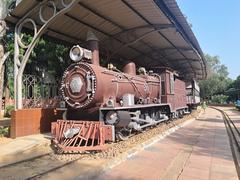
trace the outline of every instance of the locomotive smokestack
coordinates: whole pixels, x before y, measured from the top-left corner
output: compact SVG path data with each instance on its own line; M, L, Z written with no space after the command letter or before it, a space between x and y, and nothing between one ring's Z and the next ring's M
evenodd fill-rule
M100 65L99 60L99 44L98 46L99 42L98 44L99 40L98 39L92 31L88 31L87 36L87 40L89 48L92 52L92 64L99 66Z
M130 61L128 62L127 62L123 68L123 72L127 74L134 75L132 76L136 75L136 66L134 62Z

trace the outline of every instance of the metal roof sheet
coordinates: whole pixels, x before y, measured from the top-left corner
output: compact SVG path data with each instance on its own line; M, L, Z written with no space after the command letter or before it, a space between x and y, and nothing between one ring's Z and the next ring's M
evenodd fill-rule
M140 66L144 66L150 69L157 66L168 66L183 75L187 78L202 79L206 77L206 63L201 49L188 23L179 8L175 0L90 0L92 1L82 0L67 13L53 23L44 34L53 38L65 41L71 44L84 43L86 36L88 30L92 30L100 40L101 48L109 52L111 60L118 59L135 61ZM13 9L7 19L8 22L15 24L28 12L42 1L36 0L23 0L17 2L17 6ZM37 9L31 17L41 27L41 22L39 18L39 12ZM45 10L47 14L51 14L51 8Z

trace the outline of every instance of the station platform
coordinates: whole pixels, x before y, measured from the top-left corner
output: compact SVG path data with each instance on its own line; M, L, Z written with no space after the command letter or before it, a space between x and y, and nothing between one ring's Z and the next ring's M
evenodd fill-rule
M191 123L168 136L164 139L154 144L128 159L119 165L99 176L98 179L161 179L166 180L179 179L188 180L186 179L217 180L233 180L238 179L238 177L233 159L228 137L222 115L219 111L209 108L207 108L205 112L197 119ZM236 118L240 119L240 112L235 113Z

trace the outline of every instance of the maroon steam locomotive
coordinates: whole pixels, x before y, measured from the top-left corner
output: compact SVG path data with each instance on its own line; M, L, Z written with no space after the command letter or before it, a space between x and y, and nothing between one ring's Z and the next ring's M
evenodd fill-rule
M111 140L119 139L124 140L134 132L142 131L144 129L155 125L161 122L171 119L181 117L185 114L189 113L187 101L186 87L185 83L176 72L168 68L154 68L154 71L146 71L145 68L139 68L137 75L136 66L134 62L130 61L125 64L122 72L112 65L110 65L106 68L100 66L99 61L98 41L89 39L89 49L85 49L77 45L70 50L70 56L74 63L68 67L64 73L62 81L61 90L63 98L67 105L67 114L65 114L65 119L85 121L99 121L111 128L112 134ZM74 131L68 126L69 131L65 131L65 134L70 133L70 137L74 137ZM79 132L79 128L75 133Z
M189 113L189 108L193 107L194 100L196 93L187 93L185 81L174 70L167 68L156 67L152 70L147 71L142 67L138 68L138 74L137 72L135 62L129 61L125 64L122 72L111 64L106 68L100 66L98 42L95 38L88 38L88 50L77 45L72 47L70 51L70 57L74 62L66 70L63 74L61 89L61 93L66 106L64 108L63 120L52 123L52 133L54 137L53 141L59 151L74 151L99 150L103 149L105 141L125 140L130 136L147 128L152 127L162 122L181 117L185 114Z

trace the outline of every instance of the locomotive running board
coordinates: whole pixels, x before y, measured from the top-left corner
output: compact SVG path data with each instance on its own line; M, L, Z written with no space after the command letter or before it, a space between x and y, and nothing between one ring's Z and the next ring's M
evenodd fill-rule
M52 142L53 144L56 148L59 153L71 153L76 152L93 151L102 150L106 149L105 141L115 141L114 137L115 139L114 127L109 125L105 125L103 122L95 121L84 121L62 120L57 120L57 122L53 122L51 125L51 131L53 138Z

